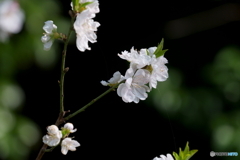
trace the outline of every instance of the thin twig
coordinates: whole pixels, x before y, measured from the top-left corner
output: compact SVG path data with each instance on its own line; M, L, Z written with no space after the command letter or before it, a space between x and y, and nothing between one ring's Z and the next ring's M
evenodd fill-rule
M61 72L60 87L60 112L56 122L55 125L57 125L57 126L63 123L64 122L64 118L63 118L66 112L64 110L64 77L67 71L65 68L65 64L67 48L71 34L71 33L73 30L73 23L75 18L73 16L71 19L71 23L67 36L65 40L64 47L62 54ZM41 148L37 157L36 160L41 160L42 157L46 151L47 145L45 144L43 144L42 148Z
M78 110L71 114L65 118L63 119L66 121L80 113L84 111L86 110L84 109L86 109L98 100L102 98L104 96L112 91L116 88L117 88L120 83L118 84L117 84L112 87L97 97L87 104Z
M71 26L73 26L74 18L71 19L71 24L67 37L66 41L65 39L64 48L62 54L61 70L60 86L60 112L64 112L64 80L66 72L70 69L69 68L65 68L66 55L68 43L72 32L73 31L73 27Z

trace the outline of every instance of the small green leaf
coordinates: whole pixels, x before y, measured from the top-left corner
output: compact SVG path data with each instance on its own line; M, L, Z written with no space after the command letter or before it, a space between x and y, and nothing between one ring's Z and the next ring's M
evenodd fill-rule
M72 0L73 8L74 11L77 11L79 7L79 0Z
M84 6L84 8L88 5L94 2L86 2L81 4L81 8L83 8Z
M199 150L189 150L188 141L185 148L182 152L181 148L179 148L179 154L178 154L174 152L173 153L174 158L175 156L175 160L188 160Z
M165 54L165 53L168 49L163 50L164 39L162 39L155 52L153 53L156 55L156 59L157 58Z
M72 0L73 6L73 10L78 13L79 13L86 9L86 6L94 2L91 2L79 3L79 0Z

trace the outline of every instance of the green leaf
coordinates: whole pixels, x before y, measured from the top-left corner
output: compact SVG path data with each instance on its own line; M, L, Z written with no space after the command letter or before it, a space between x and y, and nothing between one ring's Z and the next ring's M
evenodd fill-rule
M154 53L156 55L156 59L157 58L164 55L165 53L168 49L163 50L164 39L162 39L160 43Z
M94 2L86 2L81 4L81 8L83 8L84 6L84 8L88 5Z
M74 11L77 11L79 7L79 0L72 0L73 6Z
M175 160L188 160L199 150L189 150L188 141L185 148L182 152L181 148L179 148L179 154L178 154L174 152L173 153L174 158L175 156Z
M86 6L94 2L91 2L79 3L79 0L72 0L73 5L73 9L74 11L79 13L86 9Z

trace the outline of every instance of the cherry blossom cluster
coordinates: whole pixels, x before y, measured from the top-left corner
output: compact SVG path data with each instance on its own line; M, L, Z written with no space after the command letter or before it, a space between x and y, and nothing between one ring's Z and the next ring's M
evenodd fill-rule
M105 86L112 86L118 84L117 93L122 99L125 103L133 102L137 103L141 100L145 100L149 95L145 92L150 92L152 88L157 88L157 82L161 82L165 81L168 77L168 69L165 64L169 61L163 56L166 50L162 50L163 44L163 40L158 47L151 47L147 49L141 49L140 51L134 50L134 48L131 49L130 52L126 51L123 51L122 54L118 54L119 57L130 62L130 66L127 70L124 77L118 71L114 73L113 77L107 82L105 81L101 81L101 84Z
M72 140L72 138L69 138L68 135L77 131L77 129L74 129L74 127L72 123L66 123L61 129L61 130L55 125L48 126L47 129L48 132L47 135L43 136L43 143L47 144L49 147L53 147L59 145L61 141L61 150L62 154L66 155L68 151L68 150L73 151L75 151L77 146L78 147L81 145L76 140Z
M88 44L88 42L95 43L97 38L96 32L98 27L100 26L100 23L93 20L93 19L100 10L99 9L99 5L98 0L73 0L70 5L71 5L73 14L72 16L77 18L76 19L73 25L74 29L76 33L76 45L79 50L80 51L84 52L85 50L89 50L91 49ZM44 44L44 50L49 50L51 47L53 43L54 39L63 39L63 38L57 31L57 26L52 22L54 21L48 20L50 21L46 21L44 26L43 27L43 28L45 32L41 39Z

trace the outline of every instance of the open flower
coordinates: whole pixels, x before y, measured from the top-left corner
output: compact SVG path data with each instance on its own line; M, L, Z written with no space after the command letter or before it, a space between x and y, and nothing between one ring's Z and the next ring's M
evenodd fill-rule
M151 60L151 55L150 57L144 49L141 49L139 52L133 49L135 48L133 46L130 51L131 52L123 51L122 54L118 54L119 57L128 61L133 65L133 64L136 65L137 69L143 68L145 66L150 64Z
M120 82L124 79L124 78L119 71L118 71L114 73L112 78L109 80L108 81L108 82L102 80L101 83L102 85L107 86L112 86L119 83Z
M168 62L166 58L163 56L161 56L159 57L151 63L151 71L152 69L151 74L149 85L151 90L152 86L154 88L156 88L157 84L157 81L161 82L166 80L168 77L168 69L165 64Z
M148 86L145 85L149 82L149 78L150 74L147 70L140 69L135 72L132 75L127 73L128 71L126 72L125 79L126 79L125 83L121 83L118 88L117 90L117 94L121 97L122 97L122 100L127 103L132 102L138 103L140 98L140 100L145 100L147 97L148 96L146 92L148 91L149 92L150 90Z
M57 27L54 23L53 25L53 21L49 20L50 21L46 21L44 26L43 27L44 32L45 30L44 36L41 37L41 40L44 44L44 50L50 50L51 47L53 43L54 39L56 39L55 35L56 36L58 35L57 31Z
M72 123L66 123L63 128L69 130L70 133L73 133L77 131L77 129L75 129L77 128L73 129L74 127Z
M135 72L136 72L137 69L144 69L149 71L150 72L149 85L151 91L152 88L156 88L158 80L160 82L165 81L168 77L168 69L165 64L168 62L166 58L163 55L156 58L156 55L154 54L157 48L158 47L151 47L148 49L141 49L139 52L135 50L134 49L133 47L130 51L130 52L125 51L120 54L118 54L119 57L126 60L130 62L130 68L128 69L126 74L131 74Z
M78 49L83 52L86 50L90 50L91 49L88 45L88 41L92 42L90 43L95 43L97 38L96 32L98 27L100 26L100 23L96 22L91 18L95 18L95 14L99 12L99 5L98 0L80 0L79 3L80 5L87 2L92 2L82 9L80 6L80 10L82 11L76 11L77 13L76 21L74 23L74 27L76 34L77 38L76 43Z
M73 133L77 131L76 127L74 130L74 127L72 123L67 123L64 125L65 126L61 128L63 136L63 138L67 137L70 133Z
M167 158L165 155L160 155L160 159L159 157L156 157L152 160L174 160L174 159L171 154L167 154Z
M74 27L76 34L77 38L76 43L78 49L83 52L87 49L88 50L92 49L88 46L88 41L92 42L90 43L95 43L97 38L97 36L95 32L100 25L100 23L96 22L92 19L87 17L89 15L86 10L86 12L83 12L78 15L75 22L74 23Z
M145 52L148 53L151 58L151 61L150 64L145 68L148 69L151 73L149 85L151 90L152 86L154 88L156 88L157 85L157 81L161 82L165 81L168 77L168 69L166 65L164 64L168 63L167 59L163 56L161 56L157 58L156 57L154 53L157 48L158 47L150 47L149 49L145 49Z
M62 132L60 131L59 130L57 126L56 125L52 125L47 127L48 134L43 137L43 143L47 144L49 146L54 146L58 145L62 137Z
M76 140L72 140L71 138L66 138L62 141L61 146L62 147L61 150L62 154L66 155L69 149L71 151L75 151L77 146L78 148L80 146L80 142L79 144Z

